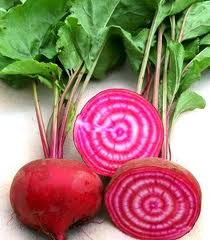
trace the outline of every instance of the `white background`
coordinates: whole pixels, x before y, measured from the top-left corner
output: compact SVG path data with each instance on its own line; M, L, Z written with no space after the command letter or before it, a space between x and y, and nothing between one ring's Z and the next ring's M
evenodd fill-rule
M28 162L42 157L42 153L33 105L31 93L31 89L17 90L12 89L0 82L0 239L9 240L24 240L47 239L34 232L29 230L17 222L10 206L9 199L9 189L13 177L20 167ZM199 110L182 115L178 121L173 131L171 142L173 160L186 168L192 172L198 180L202 188L203 196L202 213L199 220L191 233L182 238L182 240L206 240L210 239L210 228L209 224L210 212L210 143L210 73L205 73L201 82L197 83L193 88L206 99L207 105L205 110ZM97 221L101 218L104 222L100 224L92 222L80 227L75 227L69 231L67 239L74 240L130 240L133 239L123 234L113 226L107 217L103 216L98 216ZM81 102L81 106L91 97L103 89L115 87L123 87L135 90L136 84L136 79L126 67L119 72L115 72L111 74L105 79L101 81L92 81L87 90ZM43 107L44 116L47 118L51 111L51 95L47 89L40 88L40 97ZM70 136L66 142L65 151L65 157L73 159L81 159L80 158L74 147Z

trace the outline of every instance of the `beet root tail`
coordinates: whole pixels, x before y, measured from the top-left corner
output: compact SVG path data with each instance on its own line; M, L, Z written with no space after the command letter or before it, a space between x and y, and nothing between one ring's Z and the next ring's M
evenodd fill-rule
M58 240L65 240L65 235L63 234L57 234L55 239Z

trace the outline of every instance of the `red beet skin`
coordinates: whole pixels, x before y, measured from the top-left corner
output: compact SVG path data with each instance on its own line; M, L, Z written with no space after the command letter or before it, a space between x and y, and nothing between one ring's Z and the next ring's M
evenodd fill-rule
M83 164L77 161L52 159L34 161L21 168L14 179L11 188L10 197L12 206L18 218L21 222L50 236L54 236L58 240L64 240L64 233L74 223L88 218L94 216L101 205L103 187L100 178Z
M74 130L74 142L84 161L99 174L106 176L112 176L121 165L130 160L144 157L159 156L160 151L163 140L163 128L161 120L157 111L147 100L134 92L124 89L109 89L99 93L86 104L76 119Z
M191 173L178 165L161 159L151 158L152 159L137 160L131 161L118 170L112 179L105 193L105 204L112 219L116 226L124 232L138 239L145 240L173 240L178 239L190 231L196 222L199 216L201 208L201 190L199 184Z

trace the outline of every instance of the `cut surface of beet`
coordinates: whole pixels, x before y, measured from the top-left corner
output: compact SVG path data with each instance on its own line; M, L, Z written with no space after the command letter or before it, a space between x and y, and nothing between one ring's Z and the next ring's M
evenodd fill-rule
M142 240L172 240L179 239L191 230L195 224L199 216L201 208L201 190L197 181L191 173L178 165L162 159L152 159L134 160L127 163L116 172L107 188L105 195L105 203L110 216L117 227L127 234Z
M107 176L112 176L121 165L130 160L145 157L158 156L160 152L164 134L162 123L159 114L153 106L144 98L132 91L124 89L109 89L99 93L88 102L77 117L74 128L74 142L84 161L99 174Z

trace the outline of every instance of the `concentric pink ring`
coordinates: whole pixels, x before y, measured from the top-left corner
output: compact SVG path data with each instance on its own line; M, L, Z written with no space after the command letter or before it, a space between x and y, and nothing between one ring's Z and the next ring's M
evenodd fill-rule
M170 162L158 159L154 160L149 159L145 160L133 161L127 163L123 170L120 169L113 178L105 194L105 201L107 209L113 221L120 230L136 238L143 240L173 240L178 239L190 231L199 217L201 205L201 191L198 183L191 173L177 165Z
M84 161L98 173L107 176L112 176L119 167L126 162L133 159L145 157L158 156L160 152L164 134L162 123L158 113L154 107L146 100L135 92L124 89L109 89L99 93L88 102L77 117L74 128L74 142Z

